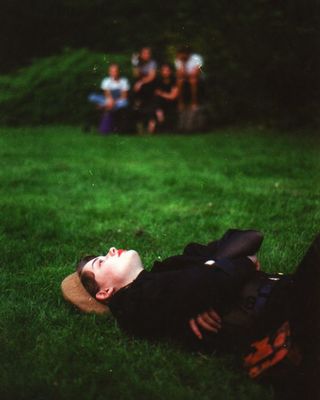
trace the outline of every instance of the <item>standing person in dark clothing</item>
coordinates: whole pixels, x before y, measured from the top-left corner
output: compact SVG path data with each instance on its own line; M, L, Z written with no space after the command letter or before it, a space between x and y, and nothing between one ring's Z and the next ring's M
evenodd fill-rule
M157 63L152 57L152 52L150 47L143 47L140 51L139 55L133 55L132 59L133 71L133 75L136 80L133 86L133 107L137 115L137 122L143 125L145 124L147 116L150 112L154 93L157 70Z
M133 89L137 96L144 100L144 97L152 96L153 92L153 84L156 78L157 67L157 63L152 57L152 52L150 47L145 47L141 49L138 57L132 57L133 70L133 74L136 79Z
M177 105L178 89L175 76L174 77L172 67L168 64L162 64L160 71L160 75L157 79L155 83L154 98L154 109L151 118L148 123L148 131L152 134L156 129L157 127L166 128L172 128L174 125L176 115Z
M192 243L186 246L182 254L155 262L150 272L144 270L138 253L133 250L126 251L111 248L106 256L90 256L80 261L77 268L82 284L93 297L102 302L106 302L122 329L131 334L149 338L172 337L194 349L233 351L243 355L249 375L256 378L282 364L292 362L294 366L299 365L299 377L304 384L305 399L316 400L314 389L309 395L307 391L311 388L308 379L314 382L319 369L319 323L320 297L319 293L320 271L320 234L315 241L293 275L269 274L260 271L255 254L259 249L263 238L258 231L229 230L221 239L205 245Z

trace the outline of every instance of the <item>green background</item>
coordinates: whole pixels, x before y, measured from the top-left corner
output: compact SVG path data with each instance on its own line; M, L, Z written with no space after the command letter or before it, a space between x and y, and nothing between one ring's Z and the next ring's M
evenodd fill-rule
M16 79L15 73L42 58L62 54L63 50L70 51L85 49L107 56L111 54L124 54L129 62L132 52L145 45L152 46L157 61L173 61L176 49L187 44L204 57L204 71L206 78L207 104L215 120L224 123L252 120L279 122L284 126L319 125L320 41L320 4L318 0L285 0L281 1L263 0L254 0L243 2L235 2L220 0L179 0L168 2L152 2L145 0L120 0L113 2L106 0L25 0L22 5L19 0L2 0L0 20L0 73ZM84 83L82 78L74 80L73 75L77 75L78 66L71 63L69 70L70 81L66 83L65 64L64 59L57 59L55 64L48 66L46 74L47 98L52 97L51 108L60 107L60 122L67 122L64 99L67 91L75 99L82 94ZM47 123L47 100L42 107L33 98L42 89L37 86L35 91L30 90L32 109L41 108L43 114L41 123ZM91 72L96 64L105 71L107 64L102 58L98 64L89 56L87 74L90 81ZM26 108L24 117L28 123L36 121L29 117L30 109ZM22 122L18 112L23 105L14 109L17 114L16 123ZM0 80L0 107L2 102L1 97L4 90ZM61 101L54 90L59 87ZM60 71L59 83L54 80L54 75L58 76ZM37 72L42 76L41 64ZM34 79L39 80L35 72ZM65 84L63 93L61 84ZM16 90L19 97L19 86Z

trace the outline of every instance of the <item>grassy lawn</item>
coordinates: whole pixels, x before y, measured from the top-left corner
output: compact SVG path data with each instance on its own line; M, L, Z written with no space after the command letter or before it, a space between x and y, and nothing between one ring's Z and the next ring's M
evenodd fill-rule
M60 294L60 281L73 270L76 261L82 254L103 252L112 245L136 249L140 252L147 268L156 259L178 253L188 241L208 242L232 227L261 229L266 235L260 257L263 268L269 271L291 272L320 226L320 139L314 132L287 133L254 129L227 129L204 135L139 137L86 135L76 128L64 127L26 128L27 129L0 129L1 186L0 193L1 216L0 343L0 399L7 399L217 399L273 399L272 389L248 381L236 367L232 356L219 358L187 353L169 343L152 343L128 338L121 333L113 319L80 314L64 302Z

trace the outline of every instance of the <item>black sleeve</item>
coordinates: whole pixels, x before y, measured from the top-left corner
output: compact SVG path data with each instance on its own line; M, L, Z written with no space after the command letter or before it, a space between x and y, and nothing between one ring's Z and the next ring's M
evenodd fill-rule
M215 259L227 258L231 259L253 255L257 253L263 240L263 236L259 231L251 230L239 230L231 229L224 234L221 239L210 242L206 245L195 243L188 244L185 248L182 255L176 255L168 258L162 261L155 261L152 268L152 272L164 272L176 270L185 270L196 265L200 262L204 263L206 261L210 259Z
M215 258L233 258L253 255L257 253L263 241L263 236L261 232L254 230L242 230L230 229L223 235L221 239L213 241L205 245L195 243L191 243L185 247L184 252L185 255L204 256Z
M161 91L161 85L162 87L161 82L161 80L157 77L154 81L154 90L160 89Z
M172 77L171 80L171 87L177 86L177 79L174 77Z

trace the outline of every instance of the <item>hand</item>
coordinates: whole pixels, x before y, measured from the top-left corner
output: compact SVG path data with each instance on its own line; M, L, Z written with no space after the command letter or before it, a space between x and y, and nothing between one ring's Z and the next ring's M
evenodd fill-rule
M113 106L114 108L115 102L113 99L114 98L109 97L106 102L106 109L108 110L112 110Z
M209 310L200 314L195 318L190 319L189 321L189 325L192 331L195 335L200 341L203 337L200 328L204 329L206 331L216 333L221 329L221 319L219 315L212 309Z
M141 88L143 84L141 81L139 81L135 83L133 89L135 92L138 92Z
M199 107L197 103L192 103L191 106L191 110L193 111L197 111Z
M131 58L131 62L134 67L137 67L139 63L139 54L137 53L133 53Z
M255 265L257 271L259 271L261 266L259 261L256 255L252 255L254 256L248 256L248 257Z

